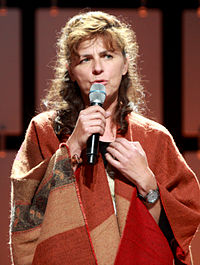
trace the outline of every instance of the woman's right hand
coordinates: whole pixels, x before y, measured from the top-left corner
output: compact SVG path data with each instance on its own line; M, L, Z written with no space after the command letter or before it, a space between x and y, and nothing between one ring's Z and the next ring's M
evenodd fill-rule
M71 154L71 155L76 154L80 156L81 152L86 146L87 141L89 137L90 136L95 133L99 133L102 136L104 133L106 124L106 120L110 115L110 113L106 112L103 108L97 105L93 106L91 106L81 111L80 112L77 120L76 125L72 134L67 141Z

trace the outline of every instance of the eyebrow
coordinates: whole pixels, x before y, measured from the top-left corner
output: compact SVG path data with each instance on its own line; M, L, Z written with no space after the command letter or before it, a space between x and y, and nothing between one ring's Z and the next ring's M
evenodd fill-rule
M105 54L109 52L115 52L113 51L109 50L111 51L107 50L104 50L102 51L99 53L98 53L100 56ZM93 55L91 54L79 54L79 57L90 57Z

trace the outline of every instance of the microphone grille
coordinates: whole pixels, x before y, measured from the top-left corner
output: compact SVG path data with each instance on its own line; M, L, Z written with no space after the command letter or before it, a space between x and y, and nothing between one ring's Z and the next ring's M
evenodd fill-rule
M105 100L106 96L106 90L104 85L99 83L95 83L91 86L89 94L90 103L92 103L103 104Z

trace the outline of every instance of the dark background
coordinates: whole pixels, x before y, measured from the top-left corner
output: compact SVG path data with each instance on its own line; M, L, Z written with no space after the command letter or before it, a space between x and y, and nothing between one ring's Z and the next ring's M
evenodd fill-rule
M160 87L161 93L160 104L161 108L160 112L161 117L159 121L168 129L173 136L179 149L199 178L200 174L200 164L198 158L198 151L200 148L200 134L198 129L200 112L196 103L200 98L200 92L199 88L200 80L199 61L195 59L200 57L199 49L188 49L190 54L185 57L185 50L186 46L195 47L196 43L200 43L200 22L195 24L197 28L193 28L193 21L189 21L191 24L191 39L185 44L184 26L185 24L184 15L186 11L194 11L193 17L196 17L196 11L199 5L198 0L179 1L157 0L142 1L148 10L158 10L160 15L160 49L158 50L160 61L160 69L151 69L153 73L152 79L159 73L161 82ZM11 167L14 157L22 142L28 125L31 119L36 113L38 102L37 86L39 81L37 76L38 58L37 42L38 34L37 29L38 11L42 9L48 9L55 3L60 10L68 8L110 8L119 12L130 10L137 11L141 6L141 1L126 0L113 2L111 1L68 1L60 0L56 1L38 0L6 0L7 14L16 9L20 11L20 27L18 39L14 40L10 45L18 45L20 50L20 62L18 69L20 82L20 129L16 132L10 132L1 128L1 117L6 116L15 117L15 113L12 110L11 99L14 101L12 93L10 95L10 100L4 100L4 94L7 89L6 86L1 86L1 104L7 105L9 110L5 113L0 111L0 166L1 170L0 179L1 226L0 249L0 265L11 265L9 257L8 237L10 185L9 178ZM190 102L191 114L191 124L195 124L195 129L190 131L190 120L186 122L187 118L185 107L186 97L190 99L188 95L196 102ZM4 16L0 16L0 49L2 41L1 26ZM2 70L5 62L1 60L0 64ZM155 100L156 95L152 91L152 100ZM186 64L191 57L191 63L189 67ZM8 31L7 36L11 38L12 33ZM6 79L15 78L9 74ZM184 88L189 86L188 92ZM196 111L192 111L193 104ZM2 147L6 152L1 152ZM151 64L146 68L152 68ZM186 81L185 75L189 76ZM3 2L4 1L0 1L0 7ZM191 96L190 94L190 85L191 87Z

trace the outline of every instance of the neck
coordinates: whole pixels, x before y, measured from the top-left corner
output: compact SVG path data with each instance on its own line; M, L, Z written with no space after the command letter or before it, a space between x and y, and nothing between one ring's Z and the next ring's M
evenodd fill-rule
M116 125L113 123L112 118L112 116L110 119L110 117L106 119L106 124L105 131L103 136L100 136L100 141L109 142L113 142L115 140L116 136Z
M106 124L105 131L103 136L100 136L100 141L109 142L113 142L115 140L116 136L117 127L115 123L113 122L114 112L115 114L115 109L117 105L117 98L111 102L107 100L104 102L103 107L106 111L106 112L110 112L111 114L106 120ZM87 104L87 102L84 103L86 103L85 105L86 107L90 105Z
M114 102L106 108L106 106L104 106L104 107L106 111L111 113L111 114L106 120L106 125L104 135L100 137L100 140L103 141L108 142L112 142L114 141L116 137L116 133L117 127L115 123L113 122L113 118L115 111L115 109L117 102Z
M115 111L115 109L117 105L118 98L117 97L113 100L109 100L109 98L107 97L104 103L103 107L104 109L112 114L111 116L113 116Z

